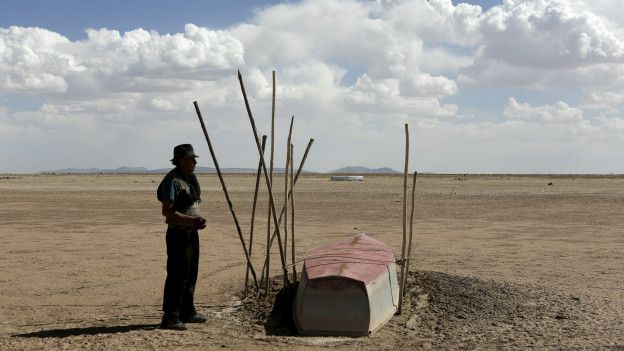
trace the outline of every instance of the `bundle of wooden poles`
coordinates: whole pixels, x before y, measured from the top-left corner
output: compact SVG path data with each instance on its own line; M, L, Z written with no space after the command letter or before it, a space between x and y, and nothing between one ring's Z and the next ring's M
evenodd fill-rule
M294 160L292 136L294 117L291 117L286 149L286 165L284 171L285 180L284 191L284 203L278 218L276 208L273 187L275 111L275 71L272 72L272 81L273 85L270 143L270 164L268 168L265 159L266 136L262 135L262 143L260 140L253 115L249 103L240 71L238 71L238 78L259 156L259 162L256 177L254 196L249 234L249 250L248 248L232 203L200 110L197 101L193 103L205 137L228 205L235 224L236 228L247 263L245 275L244 295L247 296L249 281L249 274L251 274L254 286L258 294L269 291L270 278L270 262L271 250L274 239L277 238L285 286L290 284L289 276L287 251L288 247L288 228L290 223L291 242L292 278L296 282L296 271L295 218L294 190L300 174L303 168L310 149L314 140L310 139L298 167L296 174L294 174ZM253 244L254 224L261 174L264 174L269 199L266 244L266 255L259 283L251 258ZM280 228L282 221L284 217L283 240ZM289 203L291 214L289 223L288 218Z

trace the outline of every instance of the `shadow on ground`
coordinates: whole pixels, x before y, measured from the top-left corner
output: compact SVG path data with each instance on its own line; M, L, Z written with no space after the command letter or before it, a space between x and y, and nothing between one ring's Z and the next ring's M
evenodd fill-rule
M79 328L53 329L21 334L15 334L11 337L41 338L63 338L73 336L107 334L125 333L136 330L153 330L159 327L157 324L132 324L134 325L112 326L99 326Z
M291 336L298 335L297 329L294 321L292 308L296 294L298 282L294 282L284 287L283 276L279 275L271 278L269 283L269 287L265 294L258 296L251 294L243 301L245 314L245 319L251 319L264 326L266 335L283 336Z
M293 284L279 290L275 297L272 310L267 319L265 325L265 331L267 335L274 335L287 336L298 335L297 329L294 321L293 310L293 305L298 285L299 284Z

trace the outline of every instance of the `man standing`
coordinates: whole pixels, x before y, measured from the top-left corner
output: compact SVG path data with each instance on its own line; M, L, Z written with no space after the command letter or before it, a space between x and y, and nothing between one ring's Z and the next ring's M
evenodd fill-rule
M176 167L166 175L159 185L157 192L158 199L162 204L162 213L166 218L168 226L166 234L167 256L167 276L164 289L163 306L164 313L161 325L162 329L186 330L185 323L203 323L207 321L206 317L196 311L193 299L198 272L199 250L198 230L206 228L206 220L199 215L198 207L201 200L201 191L197 178L193 172L197 161L192 145L188 144L184 144L174 147L172 163Z

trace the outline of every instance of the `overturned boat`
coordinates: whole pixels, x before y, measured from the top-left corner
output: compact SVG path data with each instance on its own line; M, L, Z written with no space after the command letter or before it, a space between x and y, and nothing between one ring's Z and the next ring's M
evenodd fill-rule
M313 251L305 258L303 270L293 307L294 320L300 334L307 335L334 335L357 336L369 335L379 329L396 313L399 296L399 289L396 271L396 260L394 252L385 244L364 234L359 234L350 239L321 247Z

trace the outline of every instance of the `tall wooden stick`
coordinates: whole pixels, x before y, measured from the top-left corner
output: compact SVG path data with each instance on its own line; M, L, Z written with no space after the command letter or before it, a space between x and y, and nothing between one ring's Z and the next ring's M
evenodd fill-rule
M286 211L283 224L284 224L283 231L284 237L284 241L283 245L286 251L288 248L288 211ZM289 174L287 170L284 173L285 178L284 183L284 204L287 208L288 204L288 178ZM290 156L290 150L287 146L286 164L284 169L288 169L288 164ZM288 255L286 255L286 262L288 262Z
M284 184L284 207L288 208L288 190L289 180L288 182L289 172L288 173L291 156L290 151L290 147L292 134L292 130L294 119L294 115L291 120L287 142L286 162L284 170L285 181ZM284 247L287 251L288 247L288 211L286 211L284 219Z
M233 205L230 199L223 177L221 173L220 168L204 123L197 101L193 101L194 105L205 137L209 148L210 153L212 158L219 178L222 186L223 191L229 207L231 213L234 220L238 235L241 242L247 263L252 275L256 289L259 290L259 287L255 271L252 264L249 254L247 250L240 226L234 210Z
M295 251L296 247L295 236L295 207L294 184L294 151L294 147L292 143L290 145L290 152L291 156L290 163L290 184L291 202L290 200L291 208L291 221L290 219L291 226L292 260L293 282L295 283L297 282L296 261L296 255Z
M269 196L269 201L271 209L273 221L278 238L278 244L284 278L284 284L287 285L289 284L287 265L286 267L284 250L282 246L282 239L279 230L279 226L276 213L273 193L272 189L272 185L270 181L260 143L255 123L249 104L242 79L240 71L238 73L238 77L245 103L248 115L252 128L258 152L259 153L266 182ZM267 270L267 281L269 275Z
M310 139L303 156L301 161L297 172L295 176L294 183L296 187L296 185L297 181L302 170L308 155L310 149L314 141L314 139ZM278 220L278 224L280 224L283 216L286 209L287 208L283 207L280 213L280 215ZM278 233L274 232L271 238L270 243L269 245L272 246L272 244L277 234ZM263 272L266 270L267 266L267 262L265 261L263 268ZM292 193L293 192L289 193L289 197L292 197Z
M400 286L399 299L398 314L402 314L402 306L404 290L405 263L406 251L406 213L407 191L408 159L409 161L409 135L408 124L405 124L405 159L404 172L403 195L403 211L402 216L403 226L402 249L401 269Z
M270 160L269 181L272 186L274 167L274 155L275 113L275 71L272 71L272 102L271 125L270 139L271 138ZM269 202L267 217L267 225L266 238L267 242L266 249L266 264L267 262L266 271L266 276L264 276L265 272L263 270L262 277L265 277L265 292L268 292L269 288L270 266L270 257L271 247L270 243L271 239L271 222L272 208ZM240 78L240 71L239 76ZM242 80L241 85L242 87Z
M250 228L249 247L249 255L252 256L253 240L254 228L256 207L259 189L259 185L261 173L261 165L260 160L259 162L256 174L256 178L252 209ZM246 270L244 286L244 298L246 298L248 290L249 267L247 267ZM265 149L267 136L263 134L262 139L262 147L263 153Z
M412 185L411 204L410 222L409 229L409 236L407 254L407 259L404 280L403 284L404 286L407 279L407 275L409 274L409 268L411 260L412 241L413 227L414 209L415 195L415 191L417 176L417 172L414 172ZM405 289L402 293L405 294Z

